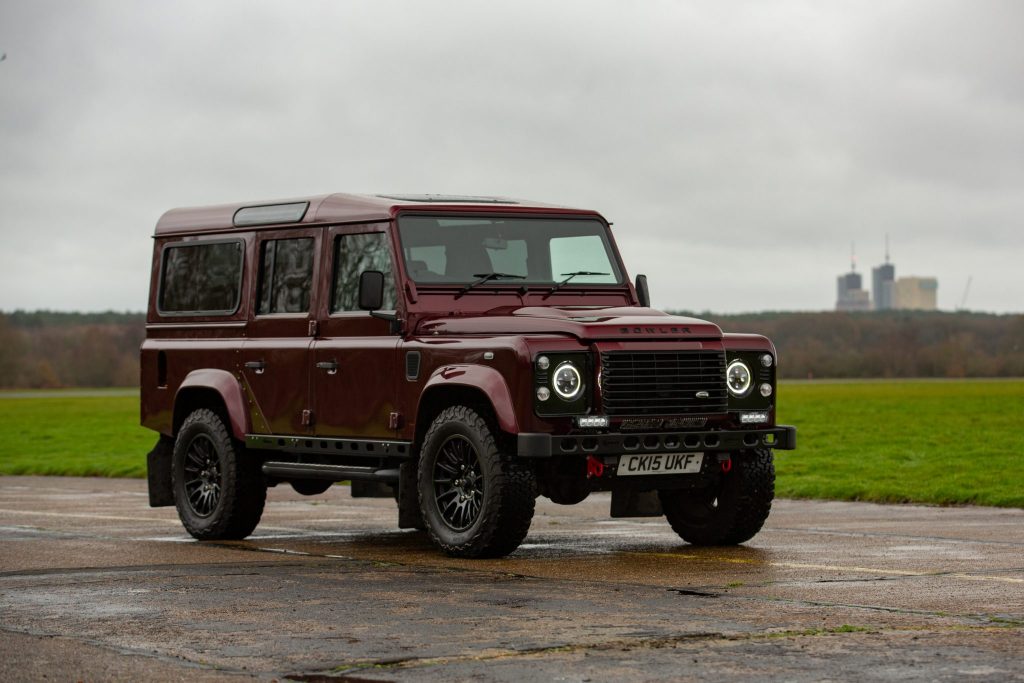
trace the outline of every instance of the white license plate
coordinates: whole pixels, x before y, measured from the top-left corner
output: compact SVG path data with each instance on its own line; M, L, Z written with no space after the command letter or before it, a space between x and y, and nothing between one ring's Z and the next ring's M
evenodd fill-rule
M662 453L660 454L629 454L620 456L617 471L618 476L675 474L700 472L704 453Z

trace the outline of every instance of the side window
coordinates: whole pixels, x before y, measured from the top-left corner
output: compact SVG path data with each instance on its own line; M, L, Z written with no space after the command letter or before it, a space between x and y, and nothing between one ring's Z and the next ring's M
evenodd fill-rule
M312 284L314 239L309 237L265 241L262 248L257 314L308 312L310 303L310 295Z
M331 312L358 311L358 293L360 274L368 270L376 270L385 273L384 310L394 310L396 298L391 254L389 248L387 235L383 233L367 233L361 234L342 235L337 238L334 251L334 278L332 292Z
M185 243L168 247L164 249L158 304L159 311L163 313L192 314L231 314L237 310L240 299L243 252L243 245L241 241L208 243Z

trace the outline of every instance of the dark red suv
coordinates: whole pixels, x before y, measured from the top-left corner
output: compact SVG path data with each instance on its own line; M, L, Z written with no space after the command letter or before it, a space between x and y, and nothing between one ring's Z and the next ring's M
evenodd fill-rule
M514 551L527 534L538 494L561 504L577 504L594 491L611 491L611 517L664 515L680 537L693 544L736 544L756 535L769 513L774 491L773 450L795 447L795 428L775 425L776 353L768 338L724 333L714 324L651 310L644 276L631 285L606 221L598 212L489 197L330 194L302 199L171 210L160 219L155 234L146 340L142 347L142 424L161 434L148 459L150 504L175 505L186 529L198 539L239 539L251 533L261 518L267 487L287 483L304 495L323 493L333 482L351 481L352 496L394 496L400 527L424 529L445 553L469 557L500 556Z

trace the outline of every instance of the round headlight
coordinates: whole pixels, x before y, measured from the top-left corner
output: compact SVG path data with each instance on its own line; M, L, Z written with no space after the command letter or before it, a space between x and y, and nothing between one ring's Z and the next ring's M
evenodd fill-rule
M727 369L727 386L730 393L737 397L742 397L748 394L752 385L752 376L749 368L742 360L734 360L729 365Z
M761 356L761 363L763 367L767 368L771 367L773 363L773 359L771 355L766 353Z
M552 386L556 394L562 399L566 401L574 401L580 394L583 387L582 379L579 371L570 361L565 361L556 368L553 375Z

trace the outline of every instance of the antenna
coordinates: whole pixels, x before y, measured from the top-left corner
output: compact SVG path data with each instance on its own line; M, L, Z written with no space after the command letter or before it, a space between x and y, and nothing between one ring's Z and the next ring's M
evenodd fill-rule
M855 272L856 265L855 250L855 243L851 241L851 272Z
M889 236L887 232L885 235L885 263L889 265L890 259Z

